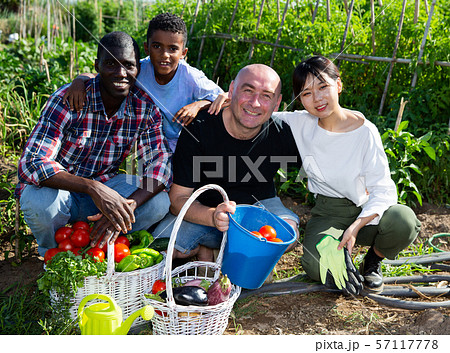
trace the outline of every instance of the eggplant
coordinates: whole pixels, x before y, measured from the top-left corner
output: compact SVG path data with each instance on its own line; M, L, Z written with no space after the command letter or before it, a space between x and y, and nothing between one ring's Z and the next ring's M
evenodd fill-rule
M191 305L198 306L208 306L208 297L207 293L203 288L196 286L183 286L179 287L173 288L173 295L175 303L179 305L187 306ZM166 291L160 292L160 297L164 300L168 299Z
M207 293L209 305L214 305L219 304L228 300L232 289L232 285L226 274L223 277L223 275L214 282L209 288Z

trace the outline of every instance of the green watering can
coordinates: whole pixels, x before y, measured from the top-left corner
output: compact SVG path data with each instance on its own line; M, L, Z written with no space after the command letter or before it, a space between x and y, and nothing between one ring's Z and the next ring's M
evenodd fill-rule
M141 315L144 320L149 320L153 317L154 311L153 307L148 305L131 314L123 323L122 320L122 310L112 298L107 295L99 294L92 294L84 297L78 308L79 325L81 330L81 335L126 335L131 327L132 323ZM95 299L99 299L107 301L107 303L95 303L85 308L86 303Z

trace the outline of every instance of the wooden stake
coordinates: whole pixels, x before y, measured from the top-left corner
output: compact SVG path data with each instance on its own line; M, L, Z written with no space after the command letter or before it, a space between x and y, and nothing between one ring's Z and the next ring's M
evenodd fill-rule
M330 22L331 18L330 0L326 0L327 14L327 21Z
M341 49L340 52L342 53L344 50L347 36L348 30L350 26L350 22L351 20L354 3L354 0L352 0L350 6L350 8L348 12L347 20L341 45ZM337 68L338 67L339 69L341 61L342 60L338 60Z
M16 199L15 216L15 236L16 234L15 243L15 258L17 263L20 263L21 261L19 255L20 239L19 226L20 206L19 199Z
M380 14L384 16L385 14L383 6L382 0L378 0L379 6L380 6L382 10L381 10Z
M418 60L419 62L422 58L423 54L430 25L434 10L434 7L436 3L436 0L433 0L430 9L426 26L419 53ZM417 69L416 67L414 74L411 87L414 88L416 84L417 80L418 72L417 74Z
M52 38L51 31L51 7L50 0L47 0L47 48L48 52L51 52L51 42Z
M420 10L420 0L415 0L415 7L413 23L416 24L417 24Z
M375 24L375 15L374 4L374 0L370 0L371 14L371 37L372 51L372 55L375 55L376 51L375 32L374 26Z
M255 36L254 34L253 39L254 41L256 38L256 33L257 33L259 28L260 22L262 16L264 4L265 0L262 0L261 3L260 10L258 16L255 32ZM249 61L252 58L254 50L254 43L252 42L250 47L249 56Z
M289 0L286 0L286 2L283 15L282 20L280 24L277 36L276 43L274 44L278 44L280 39L282 30L284 23L288 7L289 7ZM270 65L271 68L273 66L276 50L278 48L274 47L272 54Z
M197 2L194 14L192 21L191 27L189 32L189 36L190 38L193 32L194 27L198 13L200 4L200 0L197 0Z
M405 13L406 1L408 0L403 0L403 5L402 9L399 23L399 27L394 48L393 56L393 60L390 65L388 76L385 84L385 88L382 97L378 114L381 115L383 110L383 108L387 94L388 88L394 65L397 51L401 33Z
M200 65L201 57L204 45L205 38L203 35L202 37L199 50L199 52L197 62L197 67L201 66ZM210 16L210 14L212 10L214 2L214 0L211 0L210 3L208 10L207 16L205 24L205 30L207 28Z
M217 78L216 77L216 74L221 60L222 58L226 43L226 38L223 43L220 51L218 60L214 69L213 75L213 79ZM228 29L228 33L230 33L235 17L239 3L239 0L237 0L235 5L231 20Z
M398 128L402 119L402 117L404 110L405 107L408 102L409 101L404 101L404 99L402 96L401 99L400 106L396 121L394 129L394 131L398 132Z
M317 13L320 2L320 0L317 0L316 3L316 4L312 17L312 22L310 23L314 24L314 23Z

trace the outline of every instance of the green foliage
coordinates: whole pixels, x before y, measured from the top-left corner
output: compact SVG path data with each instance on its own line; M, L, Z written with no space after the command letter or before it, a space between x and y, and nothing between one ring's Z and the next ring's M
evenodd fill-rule
M76 2L75 8L76 20L75 27L76 39L80 40L85 42L90 41L95 39L97 35L99 30L99 26L98 22L99 18L95 10L95 6L93 2L84 1Z

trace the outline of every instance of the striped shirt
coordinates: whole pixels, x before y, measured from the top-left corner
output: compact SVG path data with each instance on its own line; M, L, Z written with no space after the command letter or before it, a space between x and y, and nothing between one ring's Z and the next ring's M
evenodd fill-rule
M111 117L106 116L100 92L99 75L86 83L86 100L84 106L80 112L73 111L61 101L69 85L62 87L52 94L28 140L18 165L18 175L19 181L15 194L19 198L26 183L37 185L61 171L65 171L77 176L104 182L118 174L120 165L132 151L133 146L137 143L137 157L139 176L154 179L169 187L172 181L171 154L166 140L162 132L162 121L160 111L145 92L134 86L116 114Z

